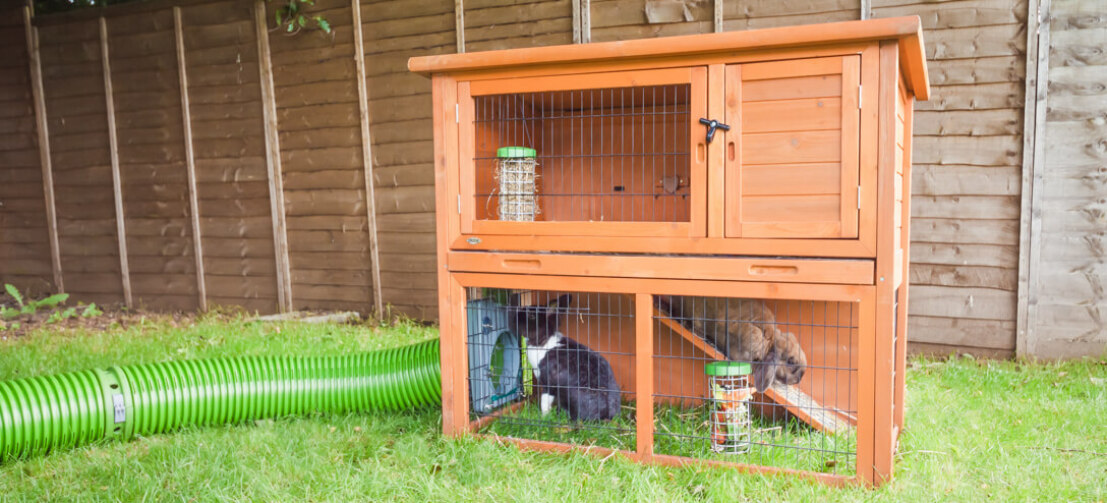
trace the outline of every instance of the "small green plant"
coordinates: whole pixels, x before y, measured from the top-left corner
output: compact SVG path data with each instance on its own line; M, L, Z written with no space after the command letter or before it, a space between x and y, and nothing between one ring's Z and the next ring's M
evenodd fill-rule
M65 293L60 293L52 295L43 299L26 301L23 295L19 292L17 288L10 284L5 284L5 291L18 303L19 309L5 307L0 313L0 317L9 319L22 314L33 314L40 309L45 308L52 309L63 303L68 299L69 295Z
M332 30L329 22L325 17L318 15L310 16L305 14L305 6L314 5L314 0L276 0L282 3L281 7L277 8L274 14L276 26L273 30L281 30L288 36L294 35L305 29L318 29L330 34Z
M81 317L86 318L96 317L102 315L103 311L97 307L96 303L91 303L81 312Z

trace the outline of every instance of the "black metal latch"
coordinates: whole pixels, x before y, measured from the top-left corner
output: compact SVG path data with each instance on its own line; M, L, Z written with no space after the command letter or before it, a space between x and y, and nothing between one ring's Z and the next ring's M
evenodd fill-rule
M711 143L717 129L721 129L724 131L730 131L730 126L713 119L700 118L699 122L707 127L706 138L706 143Z

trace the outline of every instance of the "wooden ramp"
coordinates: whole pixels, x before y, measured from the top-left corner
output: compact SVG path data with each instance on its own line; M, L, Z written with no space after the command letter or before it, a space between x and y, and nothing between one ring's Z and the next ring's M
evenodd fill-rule
M776 383L763 393L765 397L782 406L792 414L816 429L828 434L835 434L848 430L857 420L843 411L823 406L797 386ZM659 309L654 307L654 316L662 324L685 339L710 357L719 360L727 360L726 356L715 347L680 323L666 315Z

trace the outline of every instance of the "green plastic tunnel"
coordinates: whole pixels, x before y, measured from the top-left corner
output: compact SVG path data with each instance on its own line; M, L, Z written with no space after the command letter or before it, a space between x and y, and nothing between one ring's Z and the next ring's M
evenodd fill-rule
M123 440L165 432L189 426L221 425L316 412L337 413L374 410L397 411L439 403L441 394L438 340L398 348L333 357L250 357L166 362L116 367L4 381L0 381L0 461L65 449L115 437Z

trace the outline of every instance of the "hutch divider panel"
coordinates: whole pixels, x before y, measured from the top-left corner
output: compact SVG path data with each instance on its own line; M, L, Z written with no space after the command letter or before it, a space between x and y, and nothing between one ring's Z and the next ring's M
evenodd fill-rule
M929 96L919 19L910 17L648 40L412 58L410 69L433 75L443 386L443 429L446 434L483 433L532 449L624 454L640 461L677 465L694 462L732 466L751 471L797 474L836 484L851 480L875 485L890 478L903 414L908 269L911 114L913 100Z

